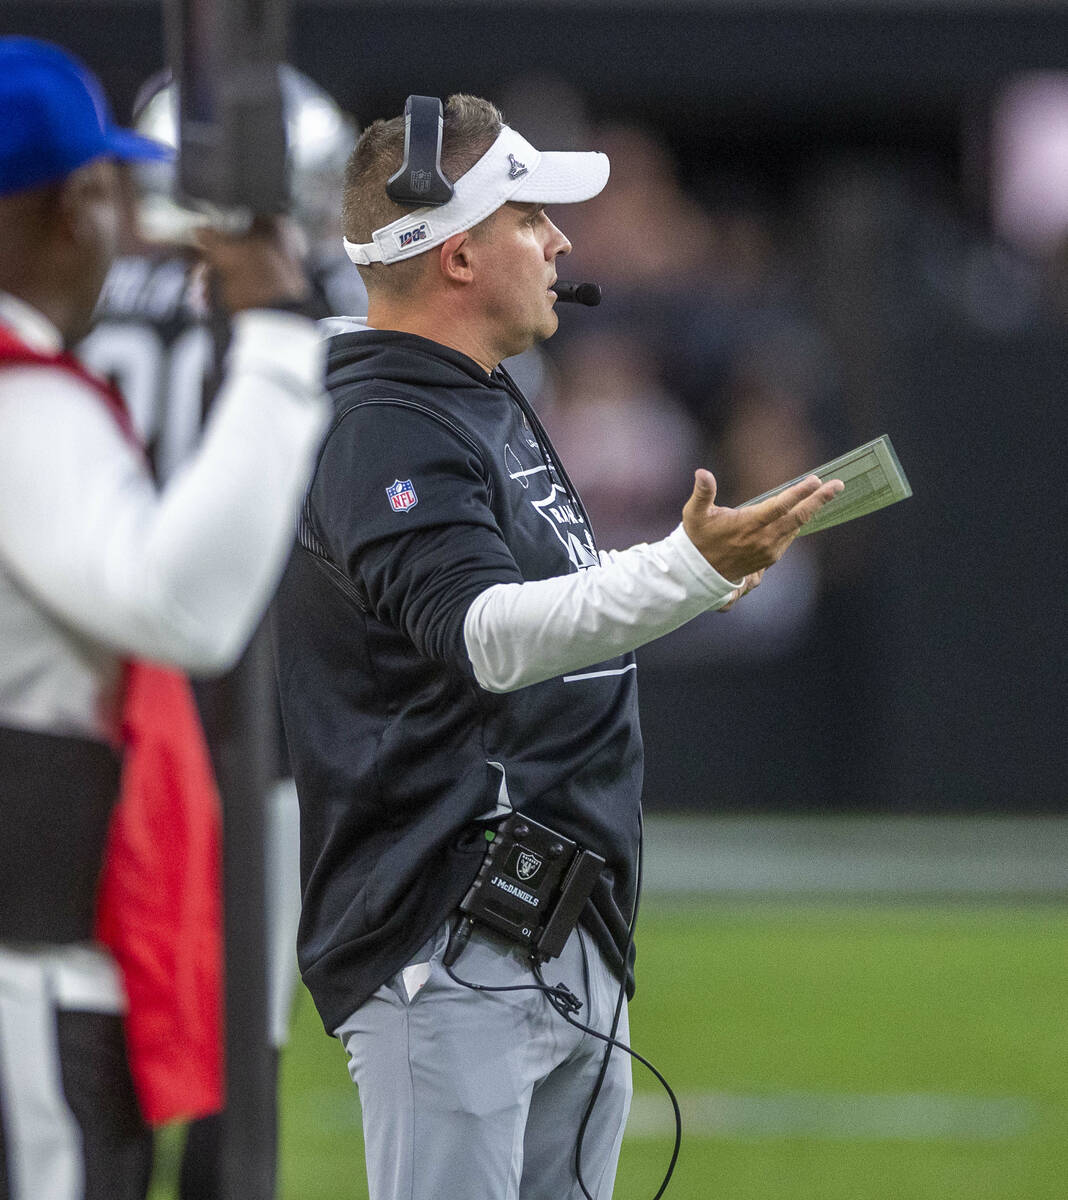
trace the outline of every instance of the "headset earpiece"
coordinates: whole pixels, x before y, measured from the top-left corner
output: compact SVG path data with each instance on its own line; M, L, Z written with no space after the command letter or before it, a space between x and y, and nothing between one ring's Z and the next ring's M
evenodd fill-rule
M426 96L410 95L405 104L405 135L404 160L401 167L387 182L386 190L391 199L400 204L423 206L438 206L447 203L453 195L453 185L442 175L440 162L443 128L443 111L440 99Z

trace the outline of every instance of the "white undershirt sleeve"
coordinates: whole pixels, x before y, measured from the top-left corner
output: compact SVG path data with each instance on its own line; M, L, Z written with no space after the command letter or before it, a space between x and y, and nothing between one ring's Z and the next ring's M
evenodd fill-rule
M13 368L0 374L0 556L14 575L63 621L117 650L204 672L223 670L236 659L266 607L293 541L297 513L331 408L321 385L324 347L313 322L289 313L251 310L236 317L228 371L198 451L158 494L137 451L126 442L101 400L73 375L57 369Z
M601 553L601 565L547 580L493 585L477 597L468 609L464 624L465 642L477 682L489 692L507 692L618 656L674 630L698 614L727 604L741 584L727 581L707 563L680 525L666 538L654 544L641 544L620 552Z

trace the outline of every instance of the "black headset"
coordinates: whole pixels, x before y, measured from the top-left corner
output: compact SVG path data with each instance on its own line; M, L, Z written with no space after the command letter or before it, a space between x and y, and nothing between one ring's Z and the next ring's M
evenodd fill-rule
M435 97L410 94L405 105L405 132L404 157L401 167L387 182L386 189L388 196L397 203L420 206L439 206L448 202L453 194L453 186L441 171L441 155L443 131L443 110L441 100Z
M441 155L443 135L443 107L440 98L413 94L408 96L404 108L405 124L404 158L401 167L387 181L386 192L395 203L420 207L436 207L446 204L453 196L453 185L441 171ZM598 284L559 281L553 286L559 301L592 306L599 305L603 296Z

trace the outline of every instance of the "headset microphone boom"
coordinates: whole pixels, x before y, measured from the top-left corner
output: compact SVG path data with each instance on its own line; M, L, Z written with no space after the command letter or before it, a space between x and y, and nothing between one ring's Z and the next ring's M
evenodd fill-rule
M596 306L600 304L602 299L602 290L600 286L594 283L586 282L581 283L557 281L550 290L555 292L559 302L577 303L588 306Z

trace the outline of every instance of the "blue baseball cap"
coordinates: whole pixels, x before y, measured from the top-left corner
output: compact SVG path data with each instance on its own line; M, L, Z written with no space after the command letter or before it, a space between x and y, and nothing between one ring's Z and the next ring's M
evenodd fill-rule
M174 153L171 148L113 124L111 114L99 81L79 60L53 44L25 37L0 37L0 196L57 181L95 158L110 157L125 161L170 159Z

